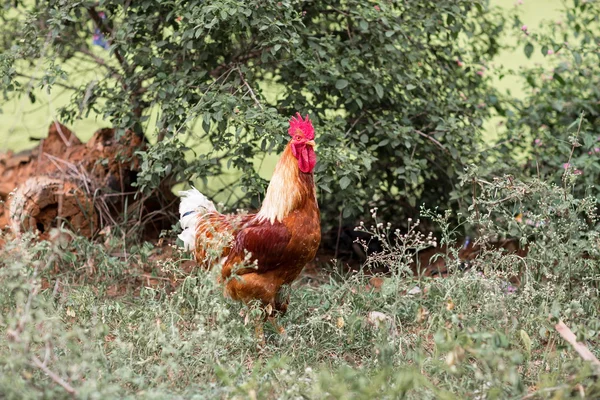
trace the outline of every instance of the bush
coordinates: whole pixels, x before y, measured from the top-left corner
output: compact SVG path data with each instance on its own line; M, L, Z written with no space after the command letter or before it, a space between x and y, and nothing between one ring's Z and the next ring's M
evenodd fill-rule
M600 72L598 44L600 40L598 21L600 17L600 6L597 2L576 1L566 3L559 21L546 21L539 27L526 27L515 14L513 29L518 32L518 42L528 57L539 52L544 56L544 63L517 71L523 83L526 94L523 100L513 99L506 103L507 129L502 139L504 144L498 148L501 154L496 156L504 161L504 168L493 172L508 172L517 176L525 175L560 184L566 168L581 176L573 190L580 196L591 194L599 199L600 165L597 160L600 155L600 93L598 89Z
M286 121L296 111L310 114L317 124L319 161L316 172L325 231L338 223L339 216L352 222L366 213L365 204L379 205L381 215L398 226L418 212L418 203L436 204L443 208L465 206L465 195L457 186L461 169L470 162L479 162L480 127L488 112L481 104L494 104L498 98L490 87L485 65L498 51L497 39L502 30L502 18L480 1L393 2L367 3L360 1L288 1L274 2L222 0L216 1L132 2L104 1L99 4L58 1L8 4L2 11L5 22L0 30L2 88L6 96L33 95L25 81L32 63L41 62L43 73L29 81L50 91L58 85L73 91L71 103L60 112L60 119L68 122L92 112L123 130L129 128L165 144L150 148L144 158L151 161L140 178L145 189L172 174L176 181L216 180L232 168L243 173L237 182L247 194L229 202L231 207L257 207L267 183L256 173L256 162L270 152L279 152L287 140ZM64 64L72 61L104 72L104 77L73 88ZM196 150L187 163L181 163L182 142ZM211 186L209 195L228 189ZM96 29L104 35L93 40L92 33Z

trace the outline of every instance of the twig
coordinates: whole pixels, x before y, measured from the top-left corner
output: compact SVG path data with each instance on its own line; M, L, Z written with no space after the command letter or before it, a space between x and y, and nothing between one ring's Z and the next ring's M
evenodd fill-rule
M441 149L446 152L448 152L448 150L436 139L435 138L420 131L415 129L414 131L420 135L428 139L438 146Z
M561 389L565 389L569 387L568 385L559 385L561 386L550 387L541 389L528 394L522 397L521 400L524 400L531 399L543 393L553 392Z
M341 209L339 214L338 223L338 227L336 243L334 258L335 259L337 260L339 247L340 240L342 228L342 213L343 209Z
M102 58L96 55L92 51L82 46L77 50L85 55L89 57L97 64L105 68L117 79L122 82L124 78L119 73Z
M29 75L18 72L16 72L15 75L18 76L29 79L32 81L40 81L43 79L42 78ZM66 84L59 82L55 82L52 84L67 89L75 91L79 89L77 87Z
M371 125L370 126L371 128L375 128L374 127L379 125L383 122L380 120L378 121L377 121ZM358 133L358 135L362 135L362 133L366 132L367 128L366 128L362 130Z
M252 98L262 111L264 109L258 100L254 92L246 80L245 80L241 71L240 68L237 68L240 78L245 86L247 87Z
M204 100L204 97L214 85L218 82L223 78L221 85L222 87L229 77L229 75L233 72L234 68L230 68L215 79L206 89L203 93L203 95L197 103L192 107L185 120L178 129L174 132L173 136L178 135L182 129L186 126L188 122L197 117L196 110L199 106Z
M596 374L600 374L600 362L588 348L582 343L577 341L576 335L560 320L555 326L555 328L561 336L564 339L570 344L581 357L584 361L589 361L594 369Z
M69 393L72 395L76 395L77 391L68 383L42 363L37 356L33 356L32 361L35 366L39 368L49 377L56 383L65 389Z
M98 82L97 80L93 80L88 83L88 84L85 91L84 96L79 106L79 113L78 118L82 118L82 116L84 109L86 109L90 98L92 94L92 91L97 84Z
M67 139L64 133L60 124L53 113L53 121L57 129L57 132L65 145L70 148L72 144L71 142L73 138L73 134Z
M570 154L567 162L565 170L562 177L564 193L564 199L566 202L566 198L567 194L566 192L567 186L566 175L570 167L570 163L574 152L575 147L579 147L577 146L576 145L576 141L579 136L583 119L585 113L582 111L580 115L579 120L578 128L576 133L576 137L575 141L573 141Z
M472 180L472 200L473 204L476 214L476 219L479 223L479 211L477 203L477 199L476 182L474 177Z
M105 36L108 43L111 47L113 45L112 32L104 22L95 8L96 7L91 6L88 10L90 16L94 22L96 26ZM114 47L113 51L117 60L121 66L124 72L129 72L129 67L127 62L120 53L118 49Z
M514 141L522 139L522 134L520 134L515 137L510 138L503 141L500 141L491 146L488 147L480 151L483 152L481 153L489 151L501 146L514 142Z
M344 135L346 137L348 136L351 131L355 126L362 118L364 114L364 110L354 121Z
M233 62L238 63L243 63L261 55L264 52L270 51L271 47L263 48L251 51L245 52L238 56L234 57ZM211 76L216 77L220 75L224 69L232 69L232 61L225 63L220 65L214 69L209 73Z

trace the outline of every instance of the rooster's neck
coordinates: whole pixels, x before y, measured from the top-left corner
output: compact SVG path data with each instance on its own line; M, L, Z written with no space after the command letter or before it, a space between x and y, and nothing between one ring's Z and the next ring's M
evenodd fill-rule
M278 162L266 193L264 201L257 217L260 221L280 222L293 211L302 206L308 198L315 198L313 174L311 173L305 174L300 171L298 165L298 160L293 156L290 145L288 145Z

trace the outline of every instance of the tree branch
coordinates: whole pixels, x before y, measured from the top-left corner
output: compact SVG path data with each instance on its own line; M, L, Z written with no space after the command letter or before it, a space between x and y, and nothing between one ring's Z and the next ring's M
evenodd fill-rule
M37 77L17 72L15 72L15 75L21 77L29 79L32 81L41 81L42 78ZM58 82L55 82L52 84L67 89L75 91L79 89L78 88L74 86L69 85Z
M415 132L424 137L428 139L438 146L442 151L448 152L448 151L438 140L433 137L422 132L416 129L414 129Z
M79 48L79 52L89 57L97 64L107 69L111 73L113 77L117 78L119 81L123 82L123 76L116 70L111 66L107 64L105 60L98 56L88 49L82 46Z
M96 7L92 7L87 9L90 16L94 22L96 26L105 36L108 43L111 47L113 43L112 36L112 32L104 22L95 8ZM128 64L117 48L114 48L114 53L119 63L125 72L129 71L129 66Z
M48 368L37 356L32 356L32 364L40 369L49 377L56 383L65 389L68 393L72 395L76 395L77 391L68 383L55 373Z
M245 80L243 75L240 69L238 68L237 68L240 78L245 86L247 87L252 98L262 111L263 109L263 107L262 106L255 95L254 91L252 89L246 80Z
M555 328L564 340L568 342L581 357L584 360L590 362L596 374L600 374L600 362L590 350L582 343L577 341L576 335L560 320L555 326Z
M247 52L238 56L236 56L229 62L224 63L218 66L209 73L212 76L216 78L222 74L222 71L232 67L233 64L240 63L244 63L249 60L261 55L263 51L269 51L271 47L263 48Z
M142 88L141 80L137 79L133 85L127 85L122 79L121 82L124 90L129 93L130 102L132 103L134 116L139 119L141 117L143 110L149 105L140 99L140 91ZM87 11L98 29L104 34L109 45L113 46L112 31L96 10L94 6L90 7ZM120 64L126 79L135 69L135 65L131 66L131 68L117 47L119 46L114 46L113 51L117 60ZM133 128L137 135L141 135L143 138L143 132L136 130L136 124L134 124Z

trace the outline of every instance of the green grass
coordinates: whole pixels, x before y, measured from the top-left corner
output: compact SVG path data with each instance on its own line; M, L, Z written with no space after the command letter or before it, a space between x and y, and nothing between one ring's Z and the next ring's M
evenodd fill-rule
M169 246L130 245L116 233L102 245L78 238L68 241L56 231L51 242L33 243L30 237L9 240L0 253L0 338L0 391L6 399L69 398L72 392L79 398L192 398L287 399L306 398L359 399L382 398L440 399L571 398L583 392L590 398L598 398L600 387L590 367L555 333L554 324L561 318L596 354L598 341L599 251L594 247L599 237L594 231L585 232L582 214L590 212L595 202L574 199L562 189L542 183L529 183L530 193L540 198L536 214L547 223L525 258L488 250L463 273L450 263L453 274L444 279L411 278L405 275L411 255L403 249L426 246L429 240L413 230L405 236L389 232L383 223L366 229L391 245L369 259L369 263L385 263L392 271L378 291L370 286L367 273L339 274L330 262L321 260L322 273L302 276L293 286L289 313L278 321L286 331L280 335L267 323L264 344L256 334L262 311L227 300L215 278L218 272L194 268L189 255ZM487 195L506 196L507 189L521 202L524 184L507 179L490 187ZM500 225L497 217L511 207L494 204L490 218L482 220L482 227ZM520 268L522 283L516 294L506 290L507 280ZM445 217L430 214L433 221L445 227ZM583 258L582 248L595 258ZM446 226L443 237L447 239L451 229Z
M142 287L113 298L114 285L124 285L123 278L131 279L131 264L140 263L138 254L130 255L128 260L95 254L103 250L88 248L75 256L80 262L89 256L107 259L105 266L93 265L97 270L81 270L81 263L61 266L61 273L49 275L47 264L7 265L0 271L2 284L0 330L7 340L0 343L0 390L6 398L67 398L65 389L32 363L34 357L46 361L47 368L73 386L79 398L176 398L307 398L398 398L405 393L411 398L472 398L482 391L492 398L515 398L537 388L563 385L568 389L583 381L589 390L599 390L585 378L590 374L574 352L563 348L546 320L550 305L503 293L501 279L470 274L420 283L409 279L389 278L379 293L367 288L365 276L326 279L318 285L306 278L295 284L289 315L280 320L287 331L282 336L267 329L265 345L259 345L254 332L258 314L247 321L239 314L248 310L223 298L212 274L199 270L188 276L176 259L143 265L150 270L168 270L170 276L178 276L180 286L174 291L144 283L146 276L138 276ZM8 250L25 257L32 254L28 243L13 242ZM49 288L33 292L42 282L33 272L49 279ZM385 320L374 324L369 317L372 312L384 313ZM418 283L426 294L407 295ZM573 319L582 323L583 314Z

